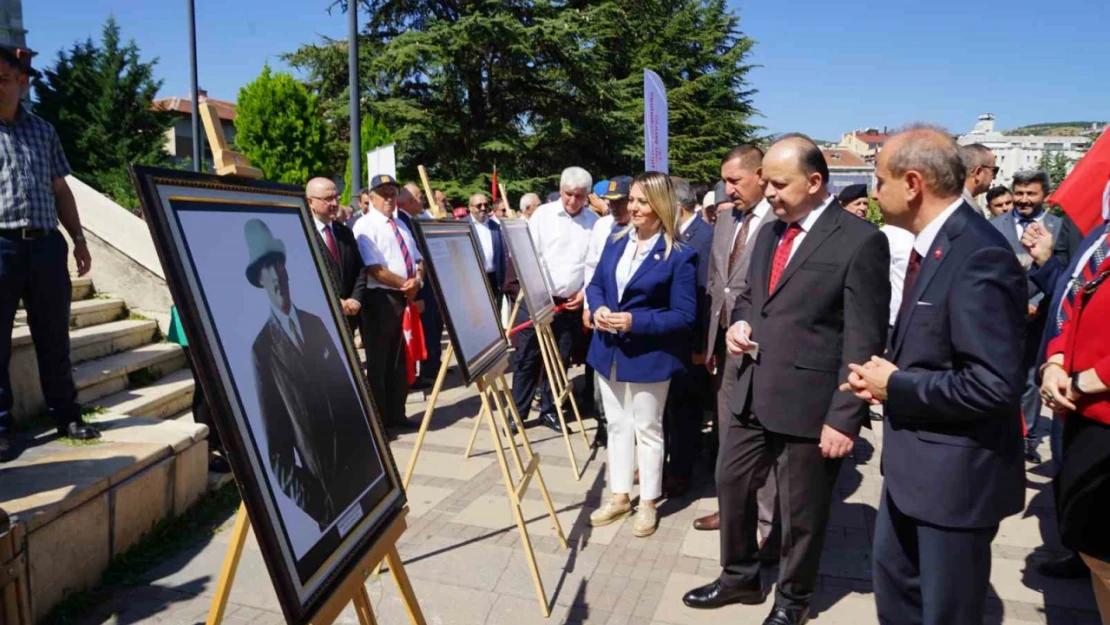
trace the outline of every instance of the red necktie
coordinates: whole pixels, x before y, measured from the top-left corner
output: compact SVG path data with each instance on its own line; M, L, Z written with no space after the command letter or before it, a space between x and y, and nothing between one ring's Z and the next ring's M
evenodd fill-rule
M795 238L804 232L799 223L795 222L788 225L775 251L771 270L768 294L773 293L789 260Z
M911 253L907 266L902 295L902 300L899 311L899 317L903 316L910 300L910 296L920 271L922 261L922 257L915 248Z
M331 224L325 226L324 231L324 236L326 245L336 265L341 265L337 245L331 229Z

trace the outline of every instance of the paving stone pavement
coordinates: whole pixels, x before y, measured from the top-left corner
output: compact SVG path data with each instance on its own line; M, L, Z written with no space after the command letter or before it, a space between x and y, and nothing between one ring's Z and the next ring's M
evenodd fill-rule
M471 460L462 457L479 404L474 389L459 388L457 382L442 393L409 490L409 527L398 547L429 625L480 625L575 624L700 625L761 623L771 606L732 606L711 612L689 610L680 602L684 591L715 578L718 572L718 534L692 530L692 520L717 508L710 476L703 469L699 487L682 498L662 503L659 532L646 539L633 538L628 522L592 529L587 518L606 494L605 451L589 452L580 438L571 438L584 475L575 480L562 437L542 427L527 429L570 548L561 550L534 480L523 507L551 609L549 620L542 617L488 434L483 430ZM1027 509L1003 523L993 547L992 582L986 624L1098 625L1099 621L1089 580L1061 581L1040 577L1032 568L1037 562L1063 554L1056 534L1048 469L1044 465L1028 472ZM871 594L870 547L881 484L879 465L880 433L865 430L840 474L811 622L822 625L870 625L878 623ZM183 551L146 574L146 585L114 589L111 598L83 620L84 625L150 623L189 625L204 622L230 533L224 530L203 545ZM228 625L281 623L283 618L254 537L245 549L225 620ZM387 571L367 584L379 624L402 625L410 622ZM399 435L390 444L402 472L416 437L415 432ZM417 420L424 412L423 402L409 402L409 416ZM350 608L339 622L358 623ZM767 586L774 582L774 571L764 571Z

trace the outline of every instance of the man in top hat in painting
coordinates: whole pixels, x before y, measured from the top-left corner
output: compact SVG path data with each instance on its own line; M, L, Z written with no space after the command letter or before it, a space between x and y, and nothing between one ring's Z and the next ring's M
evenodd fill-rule
M269 300L269 315L252 346L253 368L270 467L281 490L324 530L369 487L381 472L381 466L373 460L374 443L344 358L321 318L293 306L286 264L286 247L261 219L250 219L243 228L249 256L245 274L250 285L265 290Z

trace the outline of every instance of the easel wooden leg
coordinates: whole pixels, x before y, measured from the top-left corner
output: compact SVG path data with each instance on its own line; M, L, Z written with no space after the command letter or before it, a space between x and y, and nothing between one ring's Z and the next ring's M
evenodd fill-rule
M386 558L392 575L404 602L410 621L414 625L426 625L425 619L423 615L397 549L394 545L387 553Z
M495 451L502 474L507 494L511 502L516 524L524 547L528 563L541 609L545 617L550 616L550 611L535 555L524 520L520 504L520 497L512 479L502 445L499 431L490 402L485 380L478 383L483 405L483 410L495 447ZM538 472L538 465L530 462L530 468ZM526 478L520 485L526 486ZM516 445L511 445L514 452ZM558 523L557 517L553 520Z
M244 504L241 504L236 514L230 543L225 557L217 584L214 598L207 617L206 625L219 625L223 620L233 583L250 527L247 512Z
M368 593L364 585L355 596L353 602L359 621L361 625L377 625Z
M581 479L581 474L572 445L569 431L562 407L563 402L568 394L573 403L573 394L568 392L568 388L563 385L558 373L558 348L549 324L541 324L536 330L548 380L549 388L561 427L563 436L574 475L577 481ZM584 431L579 420L579 427Z
M541 473L538 469L538 455L533 451L527 438L522 436L524 449L529 461L530 468L534 463L537 467L534 474L550 516L554 524L559 541L563 549L567 549L568 545L559 521L552 501ZM509 409L511 417L519 423L520 419L503 375L499 375L493 382L493 397L499 414L505 419L505 412L498 398L503 398ZM524 485L519 489L522 496L527 483L529 472L526 471Z
M450 361L453 355L453 346L449 345L442 357L441 366L439 370L421 422L416 440L406 470L403 480L403 488L407 490L414 471L418 455L430 424L430 419L435 407L446 376Z
M574 412L575 416L582 438L588 449L590 445L575 397L568 376L568 371L558 351L554 336L549 325L547 330L550 342L555 348L553 351L556 365L555 370L556 375L560 378L562 386L566 393L569 402Z

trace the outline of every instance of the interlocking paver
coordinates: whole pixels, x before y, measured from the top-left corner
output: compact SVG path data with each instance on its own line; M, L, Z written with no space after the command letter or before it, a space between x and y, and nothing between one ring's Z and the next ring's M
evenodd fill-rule
M660 528L647 539L633 538L629 522L591 528L587 518L608 494L605 449L587 452L579 438L571 438L583 473L580 480L574 479L562 437L541 427L527 428L570 549L559 546L535 480L522 503L552 615L543 619L487 429L482 428L472 459L462 458L478 406L473 389L452 388L442 394L410 488L409 526L399 548L428 622L446 625L566 625L707 625L762 621L771 606L730 606L716 611L694 611L681 604L681 594L719 574L719 534L692 530L693 518L718 510L708 467L701 467L695 487L684 497L660 504ZM1027 510L1004 521L993 547L991 594L985 623L992 625L1083 625L1099 623L1089 582L1050 580L1036 574L1035 564L1064 554L1054 524L1049 471L1044 465L1028 472ZM839 478L814 605L816 625L871 625L877 622L871 586L871 539L882 483L878 468L882 434L865 429ZM110 600L89 614L82 625L107 623L193 625L204 621L230 533L224 530L203 545L183 551L147 573L145 585L115 590ZM248 541L225 624L275 625L283 620L253 535ZM409 621L388 571L367 584L380 625L403 625ZM402 470L413 448L415 433L406 431L390 443ZM412 418L423 414L424 404L409 403ZM339 622L356 623L353 611L347 610ZM772 586L774 571L764 570L764 584Z

